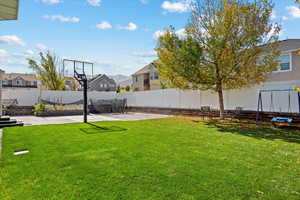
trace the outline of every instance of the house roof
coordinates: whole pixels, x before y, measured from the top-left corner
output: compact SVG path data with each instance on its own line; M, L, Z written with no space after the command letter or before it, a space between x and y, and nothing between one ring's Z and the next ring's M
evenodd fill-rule
M99 78L103 76L105 74L99 74L90 79L87 81L90 83Z
M300 39L288 39L280 41L280 50L283 51L287 51L300 50Z
M9 74L4 74L3 77L4 81L5 79L8 80L12 80L18 78L18 77L24 79L26 81L37 81L37 76L34 74L30 74L14 73L7 73Z
M91 84L96 80L102 78L107 78L107 79L112 81L115 82L113 79L104 74L98 74L98 75L88 80L89 84Z
M0 20L16 20L18 18L18 14L19 0L0 0Z
M150 69L154 67L156 68L156 65L155 67L154 63L151 63L147 65L133 74L134 75L138 75L148 73L152 70Z

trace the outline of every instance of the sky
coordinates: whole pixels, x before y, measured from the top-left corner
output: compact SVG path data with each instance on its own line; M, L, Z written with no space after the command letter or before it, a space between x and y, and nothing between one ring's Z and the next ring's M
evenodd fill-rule
M95 63L94 69L95 73L104 73L110 75L115 75L119 74L130 75L155 59L156 37L165 29L171 25L175 27L179 34L182 34L185 26L190 16L188 4L189 0L73 0L20 0L19 18L15 21L0 21L0 69L10 72L33 73L28 67L26 59L31 58L38 59L38 53L42 51L51 51L61 58L67 58L91 61ZM300 10L293 0L273 0L275 7L272 16L272 21L280 23L283 29L280 36L281 39L294 38L300 38Z

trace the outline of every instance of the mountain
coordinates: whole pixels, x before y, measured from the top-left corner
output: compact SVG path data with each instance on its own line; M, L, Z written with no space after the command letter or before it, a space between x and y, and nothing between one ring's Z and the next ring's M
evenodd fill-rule
M120 75L114 75L108 76L113 79L114 79L117 84L119 84L121 82L126 81L132 78L129 76L127 76L119 74Z
M132 84L132 80L130 77L129 79L119 82L118 85L120 85L122 87L130 86L131 88Z

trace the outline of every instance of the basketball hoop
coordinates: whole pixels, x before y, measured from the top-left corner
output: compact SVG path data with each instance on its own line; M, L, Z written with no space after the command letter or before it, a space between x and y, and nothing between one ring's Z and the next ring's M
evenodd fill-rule
M71 63L73 64L72 68L74 69L70 71L74 72L73 73L73 76L79 83L83 88L84 104L84 123L87 123L88 103L87 91L88 89L88 81L89 75L88 71L90 71L90 70L87 70L87 66L90 65L91 67L91 77L92 79L94 71L93 69L94 63L89 62L85 61L76 60L68 59L63 59L63 73L68 72L69 72L67 68L66 70L66 65L67 63ZM64 76L68 76L68 74L64 74Z

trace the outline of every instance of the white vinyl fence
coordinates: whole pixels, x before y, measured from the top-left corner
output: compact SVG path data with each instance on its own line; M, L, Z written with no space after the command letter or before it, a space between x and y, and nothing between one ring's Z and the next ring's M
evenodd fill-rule
M105 99L126 98L128 106L141 107L172 108L176 108L199 109L203 106L210 106L211 108L218 109L219 105L218 101L218 97L216 93L209 91L184 91L176 89L165 89L161 90L145 91L121 94L117 94L116 92L88 92L89 99L97 100L98 99ZM39 102L40 99L57 102L70 103L78 101L83 99L83 91L51 91L35 89L3 89L3 99L17 99L20 106L31 106ZM236 109L236 107L241 107L245 110L257 110L258 93L260 89L290 89L292 85L296 85L300 86L300 81L291 81L287 82L278 82L268 83L247 89L224 91L225 109ZM266 93L262 94L263 100L264 111L280 111L285 112L289 111L289 103L291 112L298 112L298 101L297 92L273 92L273 107L271 104L271 93ZM290 102L289 99L289 94L290 96Z
M18 105L23 106L30 106L34 105L38 103L40 99L52 102L72 103L78 101L83 100L83 92L81 91L54 91L35 89L3 89L2 94L3 92L3 99L17 99L18 103ZM116 98L116 93L114 92L98 92L94 91L92 92L88 92L88 98L91 99L112 99Z
M145 107L168 108L176 108L199 109L203 106L209 106L214 109L219 109L218 95L214 92L210 91L184 91L176 89L166 89L162 90L144 91L124 94L124 97L127 98L128 106ZM290 89L294 85L300 86L300 81L290 81L286 82L280 82L266 83L250 88L235 90L229 90L224 92L224 104L226 110L233 110L240 106L245 110L251 110L256 111L257 107L259 90L266 89ZM263 93L262 95L264 111L281 112L299 112L298 95L296 91L291 92L273 92L273 107L271 101L271 93Z

